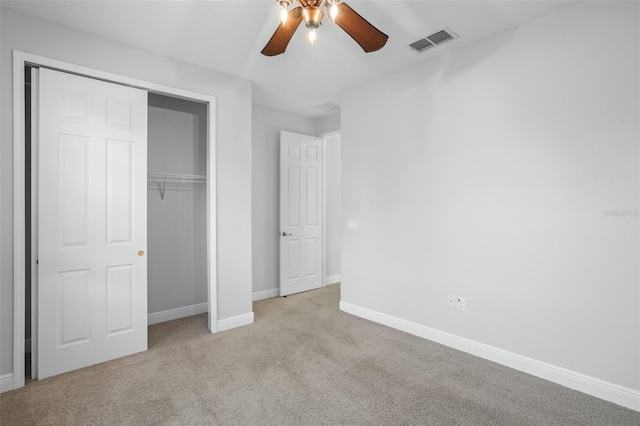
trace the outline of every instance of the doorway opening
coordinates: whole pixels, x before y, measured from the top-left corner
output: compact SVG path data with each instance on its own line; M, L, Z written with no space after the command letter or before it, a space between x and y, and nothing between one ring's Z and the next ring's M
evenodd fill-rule
M207 312L207 258L206 219L207 149L206 138L207 132L206 105L150 92L148 99L148 139L147 152L148 180L147 191L148 293L148 305L149 325L183 317Z

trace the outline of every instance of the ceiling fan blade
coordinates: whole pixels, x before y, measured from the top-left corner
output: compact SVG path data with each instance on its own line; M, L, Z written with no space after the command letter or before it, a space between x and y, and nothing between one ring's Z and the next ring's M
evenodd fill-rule
M336 16L335 23L351 36L363 49L367 53L379 50L387 43L388 36L380 31L346 4L343 2L338 5L339 9L338 15Z
M302 7L296 7L288 12L288 18L284 26L280 24L269 41L260 53L266 56L275 56L284 52L288 44L303 18L302 17Z

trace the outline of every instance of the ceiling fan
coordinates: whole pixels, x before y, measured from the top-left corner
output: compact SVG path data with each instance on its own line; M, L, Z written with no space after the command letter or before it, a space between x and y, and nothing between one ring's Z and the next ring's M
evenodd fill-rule
M331 19L348 34L368 53L381 49L386 43L388 36L380 31L341 0L296 0L302 5L289 10L293 0L275 0L281 8L281 18L282 24L278 26L274 34L261 52L264 56L275 56L283 53L300 23L304 20L306 27L310 30L309 37L312 44L315 38L315 30L321 26L324 14L323 7L327 7Z

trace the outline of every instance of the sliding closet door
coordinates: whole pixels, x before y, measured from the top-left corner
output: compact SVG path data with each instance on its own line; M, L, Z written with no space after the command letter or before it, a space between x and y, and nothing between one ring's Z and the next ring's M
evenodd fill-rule
M147 349L146 175L147 133L147 92L137 89L41 68L39 90L39 158L38 343L38 365L39 379L142 351Z

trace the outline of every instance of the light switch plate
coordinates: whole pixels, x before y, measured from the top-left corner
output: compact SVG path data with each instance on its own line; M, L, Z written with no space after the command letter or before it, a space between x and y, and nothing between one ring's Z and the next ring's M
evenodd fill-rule
M348 220L347 223L347 230L355 231L359 230L359 222L355 220Z

